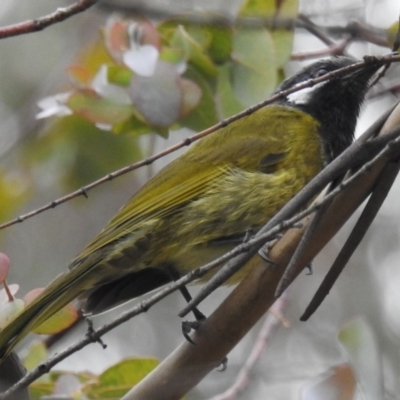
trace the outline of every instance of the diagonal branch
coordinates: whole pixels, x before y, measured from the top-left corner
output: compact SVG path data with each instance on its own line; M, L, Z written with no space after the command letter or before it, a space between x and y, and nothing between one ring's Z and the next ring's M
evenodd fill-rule
M202 287L200 291L187 305L178 315L182 317L186 315L213 291L224 283L257 253L262 246L261 237L266 241L264 234L273 230L273 228L281 224L287 219L296 214L298 210L303 208L327 185L339 176L344 174L347 170L360 165L365 164L361 169L345 182L343 182L335 189L325 196L322 202L314 204L305 211L297 213L297 216L303 217L318 209L323 204L328 202L360 175L364 174L374 164L387 155L391 150L389 144L391 139L395 139L398 147L398 139L399 129L395 130L392 135L385 135L385 137L373 139L366 143L365 138L382 126L384 119L381 118L358 140L347 149L337 158L333 161L313 179L270 220L266 224L257 234L253 240L249 240L245 245L255 244L250 250L230 261L225 265L206 283ZM378 155L375 154L388 144ZM289 226L281 227L280 231L285 229Z
M59 8L54 12L48 15L31 20L9 25L4 27L0 27L0 39L26 34L34 32L40 31L56 23L64 21L72 16L82 12L94 5L98 0L80 0L70 6L63 8Z
M152 156L113 172L73 192L55 200L41 207L0 225L0 230L22 222L43 212L54 208L61 204L80 196L88 197L88 191L100 185L141 167L152 164L155 161L179 149L190 145L194 142L230 124L235 121L245 117L266 106L290 94L305 88L313 86L321 82L361 69L367 64L373 62L380 63L383 65L394 62L400 61L400 55L389 55L380 57L367 57L364 61L347 66L314 79L310 79L287 90L275 93L266 100L239 113L233 116L223 120L217 124L207 129L195 134L176 144Z
M289 260L307 224L305 220L301 229L295 228L288 231L272 250L271 255L276 263L272 268L265 268L265 264L256 254L249 262L259 272L250 275L243 282L202 326L195 334L195 346L185 343L167 360L159 372L152 378L171 385L175 382L179 397L174 397L175 389L169 388L164 392L163 385L151 383L150 388L155 385L151 391L159 387L160 392L148 394L149 387L147 383L143 387L139 385L139 393L145 393L144 397L138 397L138 399L180 399L186 390L195 385L208 372L219 365L220 361L272 304L275 299L274 294L275 288L283 272L278 266L284 266ZM240 253L248 250L256 243L262 243L279 232L287 229L289 221L285 221L273 229L241 245L212 263L192 271L177 281L167 286L148 299L142 302L113 321L92 332L63 351L54 356L29 373L15 385L0 395L0 399L4 400L23 387L31 383L61 361L89 344L96 342L101 336L135 316L142 313L180 287L204 275L211 269ZM392 140L375 158L375 163L372 167L367 163L363 173L358 172L335 201L328 214L324 217L315 234L318 239L317 244L313 243L313 248L304 252L295 276L306 262L313 257L337 231L361 201L359 197L372 185L380 167L393 156L393 151L399 153L399 141L400 128L386 136ZM182 381L178 378L182 363L189 366L185 373L191 375ZM374 140L374 147L381 148L387 141L376 142L379 138ZM303 216L315 211L318 207L314 206L300 214ZM358 142L365 143L365 138L372 135L371 129ZM333 190L324 200L329 202L335 194ZM343 196L352 207L348 208L343 207ZM334 228L325 220L329 214L333 222ZM375 130L381 128L382 120L374 125ZM355 186L357 195L348 196ZM299 215L291 219L291 224L299 220ZM171 390L171 397L159 397L160 393L164 396ZM354 161L354 154L347 159ZM247 285L253 285L251 291ZM354 147L359 150L358 143ZM362 158L357 162L365 162ZM166 372L168 376L164 382Z
M256 255L248 262L252 269L249 274L192 336L196 346L185 342L178 348L154 370L128 393L122 400L148 400L176 400L181 398L211 371L218 366L220 362L275 301L274 291L299 241L310 218L306 218L303 229L290 229L271 251L270 255L274 262L272 266ZM395 139L386 152L373 167L369 168L368 173L361 174L336 197L328 211L322 218L315 232L313 241L303 254L296 270L297 275L303 269L338 231L371 191L386 164L400 155L399 140Z

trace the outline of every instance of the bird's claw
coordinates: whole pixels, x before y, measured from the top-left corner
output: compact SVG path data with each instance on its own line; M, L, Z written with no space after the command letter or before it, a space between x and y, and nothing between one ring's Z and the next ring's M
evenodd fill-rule
M196 321L183 321L182 324L182 333L186 340L190 343L194 345L195 345L195 343L191 338L189 335L189 334L192 330L196 330L199 329L202 323L201 319Z
M311 261L310 263L306 265L306 268L308 269L308 273L307 271L306 275L312 275L313 273L313 267Z
M265 261L273 265L275 264L275 262L269 258L267 253L263 246L258 252L259 256Z
M226 356L222 359L220 366L217 369L218 372L223 372L227 369L228 359Z

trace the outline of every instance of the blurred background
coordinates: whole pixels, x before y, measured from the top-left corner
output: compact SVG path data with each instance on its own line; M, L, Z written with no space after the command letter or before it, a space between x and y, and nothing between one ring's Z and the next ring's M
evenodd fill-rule
M298 399L352 399L373 398L370 393L383 393L386 399L400 399L400 291L398 287L400 250L400 181L397 180L375 222L331 292L315 315L306 323L298 321L350 231L357 214L318 256L313 265L314 275L301 275L288 290L284 315L290 322L290 328L278 327L270 338L267 349L251 375L251 381L241 398ZM115 170L174 144L191 133L183 124L172 126L166 139L166 129L141 135L134 131L115 133L101 125L54 116L42 120L35 117L41 110L37 104L43 98L70 90L71 73L66 73L70 66L89 62L102 40L101 32L113 11L121 13L124 8L95 7L42 31L0 40L0 223L39 207ZM42 287L65 269L70 261L144 182L180 152L176 152L147 167L131 172L91 190L87 200L82 196L0 232L0 251L8 255L13 263L8 282L19 284L21 295L36 287ZM178 313L185 303L180 294L175 292L153 308L103 337L108 350L101 350L98 344L91 345L56 366L60 370L101 372L123 358L141 356L163 359L183 341ZM384 33L399 18L400 4L394 0L302 0L299 11L321 27L346 27L352 20L365 23ZM330 397L326 385L322 396L318 391L318 384L337 371L338 366L354 361L338 339L338 334L350 326L360 329L359 348L364 361L352 369L361 386L354 397ZM261 321L230 354L227 372L212 372L187 396L188 400L211 398L230 387L253 346ZM361 133L398 99L400 92L395 90L400 81L400 68L394 65L384 79L374 88L361 116L357 132ZM46 15L73 2L48 0L23 1L3 0L0 5L0 22L2 26ZM120 2L121 6L149 6L174 13L196 9L214 10L232 19L242 5L241 1L148 1ZM277 83L285 75L291 74L326 50L326 45L303 29L295 29L292 54L296 55L277 74ZM347 52L356 57L389 53L390 48L363 40L352 40ZM232 288L220 288L200 305L203 312L208 316ZM85 333L87 326L82 326L50 350L56 352ZM128 304L94 319L95 326L100 326L132 305ZM349 37L344 33L330 38L340 44ZM365 377L371 377L369 384L378 389L365 388ZM158 23L160 16L153 16L152 22ZM301 62L299 55L306 55ZM191 287L195 294L198 288Z

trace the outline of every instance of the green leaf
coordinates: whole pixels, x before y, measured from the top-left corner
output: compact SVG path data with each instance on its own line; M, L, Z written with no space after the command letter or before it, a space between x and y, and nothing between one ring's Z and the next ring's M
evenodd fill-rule
M174 36L171 40L171 44L172 48L182 49L185 53L185 58L197 69L203 74L209 77L215 77L217 73L216 67L210 57L205 53L204 49L185 29L182 25L181 25L176 28Z
M13 216L14 216L18 209L29 199L31 192L30 187L29 174L17 173L19 172L10 173L0 168L0 221L4 221Z
M29 371L33 369L47 359L48 354L47 349L43 342L41 341L35 341L29 348L28 352L24 358L23 360L23 364L25 368Z
M388 42L390 48L393 48L394 45L396 40L399 29L399 21L395 21L390 27L386 29L386 33ZM399 51L400 48L396 48L398 49L394 49L394 51Z
M68 190L73 190L86 184L110 172L140 159L142 154L137 142L134 138L124 135L116 135L98 128L82 117L76 115L72 115L67 117L54 119L45 132L31 141L26 141L24 156L26 167L31 173L37 174L38 178L49 169L54 177L55 182L62 182Z
M209 45L208 52L213 61L218 64L221 64L229 60L230 60L231 54L233 47L232 38L233 40L233 33L231 28L227 26L217 25L211 26L203 26L203 30L204 29L210 32L211 40Z
M218 118L215 106L215 103L212 90L209 83L204 78L204 77L193 68L189 68L184 76L197 84L201 88L202 96L198 105L195 109L185 116L180 118L178 122L180 126L189 128L196 131L202 130L218 122Z
M74 373L62 371L53 371L43 376L38 380L29 385L29 393L32 400L42 400L44 396L49 396L53 394L58 380L65 375L69 375L75 377L83 384L96 378L96 376L92 374L87 372L79 373ZM83 398L80 391L79 393L74 393L74 399L77 400Z
M152 132L154 129L140 117L138 117L135 112L129 119L113 126L113 132L117 134L127 134L137 136Z
M48 382L44 382L40 380L33 383L29 386L29 393L31 400L42 400L44 396L48 396L52 394L54 390L55 384L56 383Z
M67 106L78 115L81 115L89 121L95 124L100 124L113 125L121 122L129 118L132 113L132 106L128 105L117 104L105 98L101 97L92 90L83 89L77 91L70 96L67 102Z
M240 8L239 15L244 17L247 16L258 16L271 17L294 18L297 16L298 8L298 0L282 0L278 1L274 0L246 0Z
M118 65L109 65L107 68L107 74L108 82L116 84L122 86L126 87L130 84L133 73L131 70L125 67Z
M263 28L268 32L269 38L269 42L264 48L262 37L259 45L256 44L252 46L258 47L259 50L268 52L268 66L263 66L269 70L276 80L275 82L278 83L276 72L272 72L272 68L278 69L282 68L289 60L292 52L294 33L294 23L289 25L284 28L276 28L272 29L271 25L273 26L275 21L284 20L293 20L297 17L298 9L298 0L282 0L277 2L276 0L245 0L238 14L243 17L260 17L268 20L269 17L271 24L267 25ZM260 28L259 31L264 30Z
M236 98L232 86L230 72L230 68L228 64L223 66L219 67L219 71L217 80L217 84L216 97L221 115L221 119L231 116L238 113L244 109L244 107Z
M275 52L271 36L269 32L265 30L256 30L244 29L236 33L234 37L234 63L232 67L232 71L233 89L237 99L246 106L250 106L263 100L268 96L278 84Z
M157 360L152 358L134 358L125 360L109 368L99 376L96 383L90 384L83 388L83 393L92 400L118 400L129 391L132 387L138 383L160 363Z

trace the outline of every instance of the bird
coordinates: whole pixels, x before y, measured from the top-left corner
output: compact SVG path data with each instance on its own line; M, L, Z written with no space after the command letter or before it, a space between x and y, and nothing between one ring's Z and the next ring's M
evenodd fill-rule
M249 232L256 232L318 173L352 143L358 116L371 79L380 66L375 63L367 63L363 69L337 76L282 98L217 130L194 144L183 154L162 169L133 195L97 236L72 260L67 271L54 279L47 288L0 332L0 360L4 359L27 334L67 304L77 298L85 314L101 313L162 286L182 275L224 254L246 238ZM289 89L298 84L356 63L356 59L345 56L337 56L312 63L281 83L276 92ZM241 280L248 272L244 267L230 279L228 284L233 284ZM208 278L208 273L199 283Z

